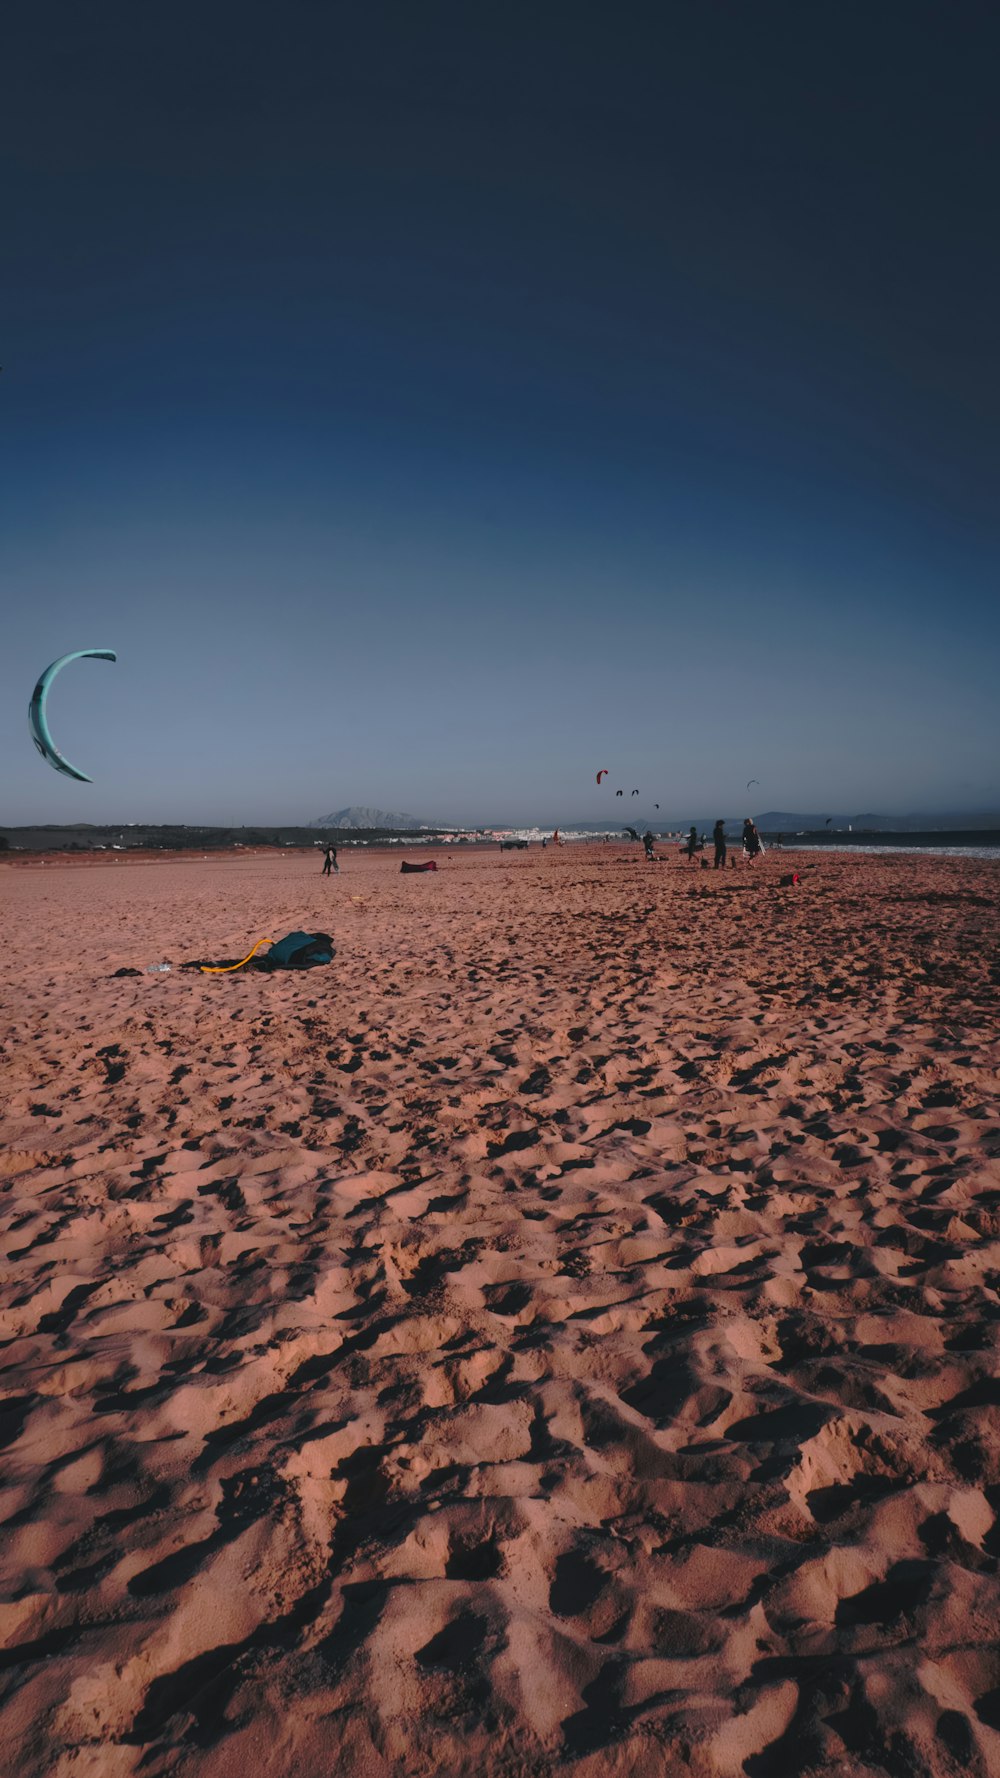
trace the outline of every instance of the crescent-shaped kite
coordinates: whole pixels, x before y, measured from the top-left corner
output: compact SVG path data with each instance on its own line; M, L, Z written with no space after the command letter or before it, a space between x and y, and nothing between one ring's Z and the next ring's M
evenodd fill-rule
M623 796L623 789L619 789L615 792L616 797Z
M751 779L746 785L747 791L754 783L759 785L760 781L755 779Z
M635 789L630 793L633 797L640 794L639 789Z
M603 769L596 774L596 781L598 785L600 785L602 778L608 774L608 769Z
M90 783L92 779L69 762L56 747L49 729L46 714L46 701L51 682L61 669L74 660L85 658L95 658L115 662L117 658L115 651L103 649L87 649L66 654L49 665L41 675L34 689L29 706L29 724L33 741L39 753L59 772L75 780Z

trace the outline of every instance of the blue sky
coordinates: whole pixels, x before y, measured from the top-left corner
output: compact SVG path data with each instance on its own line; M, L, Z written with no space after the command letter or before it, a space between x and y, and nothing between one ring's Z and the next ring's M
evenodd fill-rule
M992 8L659 5L614 9L292 5L82 9L42 3L13 25L0 80L7 213L0 248L0 563L5 639L0 675L1 820L301 821L353 801L452 820L600 818L618 781L672 814L743 813L748 777L761 808L899 811L998 807L997 391L1000 252L990 219L998 133L991 81L1000 31ZM58 654L87 645L117 648L119 664L81 663L59 678L49 705L56 742L96 780L76 785L46 768L29 745L25 707L39 669Z

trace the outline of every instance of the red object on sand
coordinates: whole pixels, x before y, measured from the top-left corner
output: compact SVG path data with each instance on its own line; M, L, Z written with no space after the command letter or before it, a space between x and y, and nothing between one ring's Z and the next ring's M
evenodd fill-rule
M404 861L402 862L400 868L401 873L410 874L437 871L438 866L436 861L432 860L417 864Z

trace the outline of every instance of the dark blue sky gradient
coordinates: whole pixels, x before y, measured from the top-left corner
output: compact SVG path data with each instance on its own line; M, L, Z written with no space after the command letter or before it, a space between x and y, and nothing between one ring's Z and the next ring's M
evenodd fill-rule
M745 779L760 778L759 806L820 810L983 808L1000 804L997 563L998 475L997 12L992 6L663 4L626 8L433 6L41 4L6 26L0 112L5 172L0 261L0 548L6 639L0 678L1 820L304 820L353 801L451 819L599 819L598 766L672 813L743 813ZM85 663L60 679L50 704L56 741L98 781L80 787L45 769L28 743L25 706L38 670L61 651L113 645L119 665Z

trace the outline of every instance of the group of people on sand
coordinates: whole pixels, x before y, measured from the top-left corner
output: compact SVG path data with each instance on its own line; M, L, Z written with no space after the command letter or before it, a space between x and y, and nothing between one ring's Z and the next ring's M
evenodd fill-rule
M752 817L746 817L742 832L742 849L745 860L750 864L763 853L764 848ZM719 818L715 823L712 836L714 847L714 869L725 869L728 855L724 818ZM681 849L689 862L693 862L697 853L704 851L705 839L699 839L696 825L692 824L688 837ZM657 857L654 847L655 835L648 829L642 836L646 859L656 862ZM708 869L707 860L702 860L702 867ZM736 868L736 857L731 864Z
M748 817L744 821L742 837L743 855L751 863L763 850L759 835L752 819ZM715 853L714 869L724 869L727 861L727 845L724 826L724 821L721 817L716 821L713 831ZM336 847L331 844L325 847L322 875L339 874ZM689 861L693 861L696 852L702 849L702 843L698 839L696 826L692 824L684 850ZM643 837L646 858L655 861L656 857L654 849L655 835L648 829ZM562 844L557 829L553 836L553 843ZM543 849L547 842L543 839Z
M748 816L744 821L742 833L742 847L744 859L751 864L764 850L753 819ZM714 824L712 839L714 844L714 870L725 869L728 853L724 819L720 817ZM692 824L684 850L689 861L694 861L695 853L702 849L703 842L699 842L696 827ZM732 862L735 867L735 857Z

